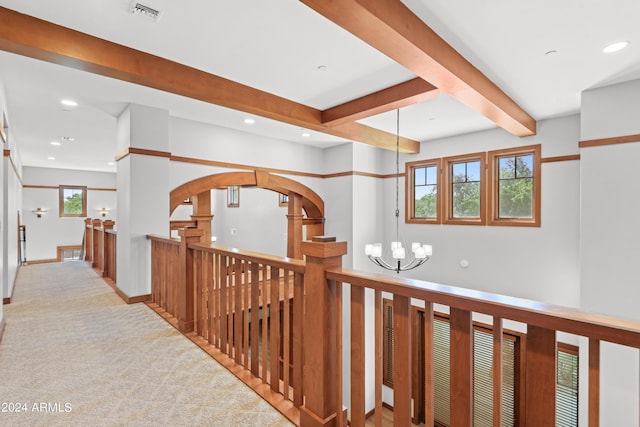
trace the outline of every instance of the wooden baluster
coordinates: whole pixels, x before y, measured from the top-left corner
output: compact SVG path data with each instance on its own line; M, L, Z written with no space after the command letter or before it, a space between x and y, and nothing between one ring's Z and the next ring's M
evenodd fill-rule
M260 316L259 290L260 284L259 279L259 263L251 262L251 274L250 278L251 286L251 303L250 308L251 318L250 333L251 337L250 341L251 349L251 372L254 376L259 377L259 360L260 338L259 334Z
M593 338L589 338L589 359L588 363L589 368L588 381L588 427L598 427L600 419L600 340Z
M374 299L374 342L375 396L375 402L374 419L375 427L382 427L382 396L383 374L383 333L382 323L383 319L382 306L382 292L376 289Z
M242 279L243 261L237 258L234 262L234 309L233 313L234 331L233 330L234 338L234 360L241 365L243 352L242 345L242 333L243 329L242 314L242 288L243 286Z
M201 265L201 259L199 255L199 251L193 251L193 275L194 285L193 283L194 291L193 305L194 317L194 331L197 335L202 336L202 301L203 295L202 288Z
M337 412L336 427L343 427L347 424L343 418L342 410L343 406L343 333L343 300L342 295L343 283L332 282L332 287L335 291L336 311L336 340L335 344L336 352L336 372L337 376L336 381L336 405L338 410ZM353 420L351 425L354 425Z
M351 313L351 415L351 426L364 427L365 419L365 372L364 368L365 354L364 329L364 287L351 285L351 303L350 307Z
M179 300L178 327L181 332L186 333L194 331L194 287L193 264L193 251L188 248L188 244L199 242L202 231L195 229L180 229L179 234L181 237L179 264L180 277L179 278L179 292L178 296Z
M221 334L222 326L221 297L222 293L222 285L220 273L221 269L221 254L213 254L213 271L215 295L214 308L215 315L213 320L214 324L214 344L218 349L222 348Z
M220 315L220 349L225 355L230 353L228 346L228 327L229 311L227 299L228 299L229 280L228 273L228 257L226 256L219 255L218 281L220 285L220 307L219 311Z
M160 270L158 269L159 265L159 255L157 249L156 242L152 240L151 243L151 260L152 264L151 271L151 280L152 302L158 304L159 299L158 296L158 274Z
M270 281L268 278L270 274L270 267L263 265L262 290L262 339L262 379L263 383L267 383L269 379L269 339L268 341L269 335L268 328L270 320L269 314L270 308L269 295L270 297Z
M450 314L450 419L452 426L471 426L473 419L473 362L473 329L471 312L451 307Z
M242 284L243 294L243 306L242 310L243 328L243 366L248 370L250 366L249 357L249 320L250 314L249 305L251 289L249 281L250 275L250 265L248 261L243 264Z
M304 343L304 358L305 374L303 380L305 400L300 410L300 425L304 427L311 426L316 427L334 425L336 416L341 416L341 407L336 400L337 366L335 357L336 351L336 285L326 279L326 270L341 267L343 255L347 253L347 242L336 242L334 237L316 236L309 241L302 242L302 251L306 260L305 280L304 285L305 290Z
M302 405L303 401L303 321L304 299L304 275L300 273L294 273L293 324L293 375L294 397L294 406L298 408Z
M393 324L394 344L393 357L394 405L394 425L401 426L409 426L411 422L411 328L411 310L410 299L404 296L394 295L393 302Z
M271 389L275 392L280 392L280 380L281 376L280 363L280 345L281 337L280 326L281 314L279 293L280 295L280 269L272 267L270 279L270 297L271 301L269 314L270 326L269 332L270 336L270 383Z
M493 351L492 358L493 404L493 427L501 427L502 423L502 393L503 371L503 353L502 349L503 345L503 323L502 319L498 317L493 317Z
M424 402L425 426L433 426L435 417L435 401L434 390L435 386L434 363L434 321L433 317L434 313L433 307L433 303L425 300L424 323L424 385L425 389L424 392L425 400Z
M171 307L171 314L177 318L179 313L179 282L181 273L179 268L174 267L175 263L180 263L180 248L175 248L172 246L166 245L167 261L166 267L168 272L166 277L170 278L166 284L167 287L168 301Z
M282 318L283 322L282 345L282 356L283 362L282 366L283 388L283 394L286 399L290 399L290 370L291 366L290 361L290 347L291 343L290 326L290 302L289 298L290 276L290 272L285 269L283 276L283 314Z
M207 251L203 262L208 292L208 342L215 346L215 309L217 301L215 291L215 285L213 265L214 255Z
M525 374L526 378L525 393L525 425L530 426L555 426L556 420L556 378L557 374L556 361L557 354L556 331L544 328L528 325L527 334Z

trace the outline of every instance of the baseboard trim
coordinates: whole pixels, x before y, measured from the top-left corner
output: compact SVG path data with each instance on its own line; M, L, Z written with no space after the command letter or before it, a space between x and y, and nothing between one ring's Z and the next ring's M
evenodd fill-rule
M44 260L30 260L28 261L28 265L36 264L53 263L60 262L60 260L58 259L46 259ZM25 265L27 264L26 262Z
M2 340L2 338L5 330L6 324L4 317L0 321L0 343Z
M288 419L296 425L300 425L300 410L293 406L293 402L285 399L279 394L274 392L265 384L263 384L261 380L254 377L245 369L239 365L231 358L219 350L205 339L199 336L195 332L183 333L178 329L178 323L177 319L153 302L147 302L146 305L168 323L203 350L207 354L222 365L230 372L243 382Z
M117 289L116 283L112 280L106 277L102 277L100 272L94 269L98 275L100 275L104 281L108 284L121 299L127 304L145 303L151 300L151 294L142 295L133 297L128 296L118 288Z

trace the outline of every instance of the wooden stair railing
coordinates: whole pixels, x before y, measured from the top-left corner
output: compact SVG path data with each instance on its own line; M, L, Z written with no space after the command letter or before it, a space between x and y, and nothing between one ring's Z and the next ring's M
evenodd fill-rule
M600 342L603 341L640 349L640 323L537 302L419 281L338 268L326 271L326 277L337 286L336 299L340 299L342 286L350 285L351 305L350 333L351 347L351 427L363 426L365 417L364 360L364 290L374 290L375 331L373 336L382 337L381 302L382 294L393 295L394 353L393 375L394 393L394 426L408 426L411 422L411 314L410 305L412 300L424 304L425 403L425 425L434 425L433 395L433 304L448 305L450 312L450 421L452 426L468 426L473 424L472 315L478 313L493 316L494 330L494 349L502 349L502 319L508 319L528 325L524 361L523 426L556 426L556 362L557 348L556 333L560 331L589 339L589 427L599 426L599 386ZM380 337L375 342L375 393L376 397L375 426L381 426L382 353ZM493 364L494 379L502 376L500 350L494 351ZM494 399L494 425L500 426L501 407L500 399ZM493 396L500 396L502 381L493 380ZM338 330L342 330L341 317L337 316ZM337 361L343 357L338 351Z
M424 307L421 316L424 359L424 409L426 425L434 425L434 304L449 307L450 349L450 422L452 426L472 426L474 413L473 356L473 317L476 313L493 317L493 386L493 425L500 426L502 385L503 320L525 323L527 329L525 350L521 360L523 376L520 425L554 426L556 421L556 336L559 331L587 338L589 343L588 359L589 375L589 427L598 427L600 392L599 386L600 346L602 341L639 349L640 345L640 323L531 301L420 281L360 272L341 268L341 258L346 252L346 243L321 236L302 243L303 261L199 243L200 229L181 229L181 240L149 236L152 247L152 307L255 390L295 423L304 427L343 426L347 424L341 405L344 379L342 360L343 331L349 331L350 351L350 426L363 426L367 415L365 396L375 395L374 423L380 427L382 422L382 297L393 298L393 339L394 426L409 426L412 421L412 314L415 303ZM365 318L368 312L374 320L374 385L365 381ZM349 328L342 324L343 304L349 304ZM342 302L342 290L350 286L350 301ZM365 304L365 295L372 290L374 303Z
M84 260L112 285L116 283L116 256L117 236L114 229L115 222L111 220L105 220L85 218L84 255Z

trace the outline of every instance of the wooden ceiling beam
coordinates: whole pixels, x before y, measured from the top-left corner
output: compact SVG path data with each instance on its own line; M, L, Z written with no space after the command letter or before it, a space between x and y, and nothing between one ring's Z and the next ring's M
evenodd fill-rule
M0 49L25 56L117 79L268 118L293 125L386 149L395 149L396 135L356 123L348 123L341 126L328 127L322 123L322 111L182 64L181 64L64 27L5 8L0 6ZM409 153L419 153L419 141L401 138L401 151Z
M425 101L436 98L440 92L436 87L425 81L421 78L415 78L410 80L328 109L322 112L322 122L328 126L334 126L343 123L356 121L368 117Z
M493 121L499 126L517 136L528 136L536 133L536 121L497 86L439 36L399 0L299 0L303 3L425 80L435 85L439 89Z

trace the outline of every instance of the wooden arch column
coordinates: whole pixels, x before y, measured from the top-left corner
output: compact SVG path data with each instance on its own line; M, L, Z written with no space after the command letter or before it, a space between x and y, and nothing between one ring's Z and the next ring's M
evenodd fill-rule
M196 222L197 229L202 230L202 234L200 238L201 243L206 244L211 244L211 222L213 218L211 211L211 193L209 189L196 195L192 196L191 201L192 199L193 214L191 215L191 219Z
M231 185L257 187L289 195L287 222L288 241L287 246L287 257L302 259L301 244L304 233L303 227L306 227L306 238L310 239L315 236L324 236L324 202L317 193L299 182L264 171L257 170L250 172L229 172L206 176L183 184L171 191L170 196L170 215L186 198L192 198L194 205L194 214L191 219L197 220L198 226L205 233L206 224L208 220L208 236L202 235L202 243L210 243L211 229L210 190L226 188Z

